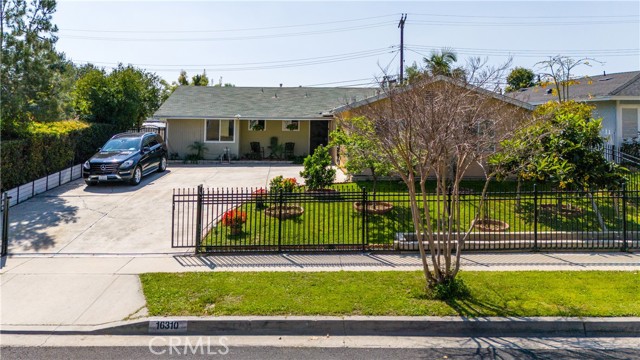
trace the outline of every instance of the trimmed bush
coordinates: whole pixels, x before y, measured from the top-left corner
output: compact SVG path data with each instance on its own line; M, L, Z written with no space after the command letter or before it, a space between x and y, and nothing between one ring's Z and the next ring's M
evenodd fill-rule
M29 182L85 161L114 134L114 126L102 124L88 124L74 120L48 123L44 124L35 124L29 127L29 131L24 139L4 141L0 144L1 175L0 189L4 191Z

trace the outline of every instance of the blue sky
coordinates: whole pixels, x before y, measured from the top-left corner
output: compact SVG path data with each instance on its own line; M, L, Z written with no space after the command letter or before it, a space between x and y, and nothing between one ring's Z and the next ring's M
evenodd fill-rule
M205 69L209 78L242 86L308 86L312 85L335 86L366 85L384 72L397 75L399 66L400 13L408 13L405 28L405 65L419 61L433 49L448 47L457 51L461 65L470 56L488 57L490 63L498 64L513 56L513 65L534 68L536 63L556 54L594 58L604 63L576 68L576 76L640 70L640 2L522 1L485 2L435 1L409 2L367 1L347 2L270 1L252 2L113 1L105 2L70 1L59 0L53 21L60 28L57 48L77 63L89 62L109 68L120 62L137 66L156 73L170 82L176 80L181 68L191 76Z

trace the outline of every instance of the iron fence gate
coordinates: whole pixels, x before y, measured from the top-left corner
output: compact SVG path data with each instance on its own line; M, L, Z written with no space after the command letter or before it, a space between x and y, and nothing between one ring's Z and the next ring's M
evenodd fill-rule
M174 189L173 197L172 247L194 248L197 253L216 252L372 251L417 250L418 245L413 226L408 193L400 191L380 191L376 193L348 184L333 190L309 191L301 187L291 192L269 192L264 189L206 189L200 186L196 189ZM640 248L640 190L600 191L596 192L540 190L535 186L527 191L487 193L481 209L481 193L468 188L460 194L458 202L452 202L452 194L448 195L444 205L434 197L426 198L434 220L438 206L458 206L459 223L455 224L451 235L455 240L472 227L471 232L462 246L466 250L574 250L611 249L624 250ZM435 234L439 241L448 234Z

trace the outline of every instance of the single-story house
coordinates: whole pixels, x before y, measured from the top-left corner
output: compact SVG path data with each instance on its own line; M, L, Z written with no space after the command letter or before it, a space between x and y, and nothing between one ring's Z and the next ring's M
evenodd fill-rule
M333 128L334 113L330 110L376 95L376 89L368 88L356 88L262 87L230 87L182 86L177 88L155 113L154 117L166 123L166 140L170 154L177 154L181 157L194 152L188 148L196 141L203 142L209 150L204 155L206 159L216 159L227 151L234 157L242 158L252 153L252 143L259 143L260 148L264 148L264 156L269 157L271 139L277 136L278 144L293 143L293 156L301 156L311 154L318 145L326 145L329 140L329 133Z
M640 130L640 71L606 74L579 78L569 88L569 99L582 102L595 106L594 117L603 119L603 126L602 135L608 137L610 143L618 146L626 139L637 137ZM505 94L519 100L527 102L535 106L551 101L557 101L557 96L552 91L553 85L531 87Z
M494 134L494 143L482 151L487 155L494 152L502 135L508 134L529 118L535 107L530 104L508 96L444 76L439 75L424 81L419 84L399 88L390 95L383 91L379 94L332 110L335 117L348 122L350 118L357 116L367 116L373 114L381 119L390 119L404 112L398 109L392 110L388 102L391 95L402 104L402 96L429 98L433 94L439 94L451 100L450 104L462 101L466 101L467 108L461 106L455 111L459 115L467 110L472 121L486 117L487 123L493 123L494 128L490 132ZM485 173L483 167L476 163L472 163L464 176L470 178L485 178ZM450 116L450 111L435 101L432 109L427 109L443 116ZM346 159L341 155L337 161L341 165ZM400 107L415 103L415 100L410 100L406 105L399 105ZM475 131L486 131L479 128ZM367 171L360 175L368 175Z

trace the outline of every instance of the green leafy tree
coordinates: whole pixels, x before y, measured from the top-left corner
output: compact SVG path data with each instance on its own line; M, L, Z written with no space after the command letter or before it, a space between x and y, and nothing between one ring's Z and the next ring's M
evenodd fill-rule
M516 91L520 89L530 87L534 85L534 81L535 75L533 71L529 69L521 67L516 67L511 71L507 77L507 86L505 90L507 92L511 92Z
M490 164L501 168L500 175L516 174L519 178L540 183L548 183L561 190L572 190L587 191L602 228L606 228L600 216L591 192L602 189L615 190L620 188L625 179L626 169L606 159L602 151L605 139L600 135L602 119L592 119L593 106L569 101L564 103L550 102L537 108L534 114L537 123L518 132L510 139L501 142L501 149L489 159ZM556 205L562 207L562 196Z
M55 121L67 115L64 102L68 97L71 84L68 78L73 76L73 66L55 51L57 27L50 21L57 5L54 0L3 0L0 10L1 14L0 31L1 54L0 77L0 95L2 99L0 106L2 121L2 137L20 137L30 121Z
M367 170L371 173L373 184L372 190L375 202L377 180L379 176L388 176L391 172L391 164L377 152L377 146L372 138L362 135L372 131L372 123L363 117L357 117L341 123L342 129L335 130L331 134L331 146L337 146L342 148L346 157L345 168L351 174L357 174ZM359 129L363 129L363 131L349 131L352 127Z
M181 70L181 71L178 78L178 85L182 85L184 86L189 85L188 75L187 74L185 70Z
M336 170L331 167L331 158L328 148L321 145L315 149L314 153L306 158L303 164L304 168L299 175L305 179L305 185L312 190L317 190L329 187L333 182L335 178Z
M209 80L206 74L206 69L205 71L204 69L203 74L197 74L192 77L192 81L191 85L198 86L208 86L209 82Z
M125 130L132 127L137 127L159 107L163 94L163 88L160 78L155 74L130 66L125 66L121 64L108 75L103 69L92 69L88 71L77 81L73 96L74 107L80 117L90 122L109 123L114 125L120 130Z

